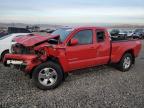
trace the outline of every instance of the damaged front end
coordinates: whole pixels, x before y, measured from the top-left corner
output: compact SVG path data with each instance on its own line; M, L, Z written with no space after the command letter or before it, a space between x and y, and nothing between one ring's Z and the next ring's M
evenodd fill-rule
M17 41L13 44L12 45L11 50L11 54L6 54L4 58L3 62L5 66L11 66L21 70L25 72L25 73L29 73L37 66L43 62L44 62L48 59L46 58L50 55L48 55L48 51L49 47L52 47L52 45L48 43L49 39L47 38L43 38L43 36L40 42L40 40L41 37L36 37L32 39L34 40L33 41L31 40L32 38L28 39L27 40L22 42L23 41ZM39 40L37 39L38 38L39 38Z

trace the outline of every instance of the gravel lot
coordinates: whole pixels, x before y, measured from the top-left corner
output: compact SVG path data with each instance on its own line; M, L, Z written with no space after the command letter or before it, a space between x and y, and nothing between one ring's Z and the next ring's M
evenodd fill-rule
M120 108L118 107L125 108L144 108L144 40L143 43L143 47L140 56L136 59L136 63L134 67L128 72L123 73L111 67L107 66L103 66L75 71L76 72L70 74L66 81L62 83L59 87L53 90L47 91L43 91L36 88L28 77L25 77L23 73L14 69L7 68L0 64L0 108L46 108L101 108Z

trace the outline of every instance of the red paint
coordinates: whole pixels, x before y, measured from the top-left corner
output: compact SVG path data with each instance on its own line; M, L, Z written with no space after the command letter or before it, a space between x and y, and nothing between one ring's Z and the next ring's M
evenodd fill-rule
M28 55L14 54L7 54L6 53L5 58L4 62L7 58L7 60L21 60L25 61L26 65L27 63L27 68L26 66L25 70L22 70L27 73L27 72L31 72L31 71L35 66L40 64L41 62L37 60L37 56L35 55Z
M17 37L12 40L14 40L18 43L19 43L27 47L33 46L38 43L45 41L49 39L59 37L57 36L50 36L52 35L43 36L36 34L31 34L29 35L24 36L20 37Z
M46 52L44 54L40 56L32 55L26 54L28 55L14 54L7 54L5 57L4 62L7 62L5 61L10 59L15 60L22 60L26 62L27 66L24 71L28 73L29 72L30 72L37 66L43 62L47 61L47 58L52 57L57 58L64 71L64 72L68 72L74 70L88 67L107 64L110 62L113 63L118 63L123 55L126 51L132 51L134 57L137 57L140 51L141 47L141 42L138 40L134 41L130 41L114 42L111 43L109 35L106 29L105 28L93 27L78 27L80 28L75 28L69 35L64 42L57 45L51 45L47 43L43 43L33 48L36 50L42 50ZM77 32L86 29L91 29L93 32L93 40L92 44L82 45L71 46L67 46L68 43ZM16 40L16 42L18 42L28 47L32 46L35 44L49 39L51 36L44 37L40 36L37 35L36 37L32 39L28 39L28 37L26 36ZM98 43L96 39L96 35L95 31L97 30L101 30L105 31L105 41L103 42ZM77 40L73 40L73 43L76 44L77 42ZM22 40L26 40L27 38L27 42Z

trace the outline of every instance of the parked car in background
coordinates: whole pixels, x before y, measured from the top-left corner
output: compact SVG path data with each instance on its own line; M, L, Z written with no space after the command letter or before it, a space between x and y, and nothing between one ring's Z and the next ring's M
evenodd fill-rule
M0 38L6 35L8 35L8 32L6 31L1 31L0 34Z
M136 29L133 34L133 38L135 39L136 38L140 39L144 39L144 29Z
M122 37L126 37L128 33L126 30L120 30L120 31L118 35Z
M36 36L32 38L27 36L22 37L18 37L15 41L17 42L12 47L12 54L6 54L4 59L3 62L5 66L11 66L11 65L25 72L25 74L32 76L33 81L36 86L41 89L46 90L52 89L57 87L64 80L68 73L74 70L90 67L99 65L112 64L110 63L116 64L116 67L123 72L128 71L135 62L135 59L138 55L140 51L141 47L141 42L138 40L128 41L130 40L124 41L120 40L114 40L110 38L110 35L107 29L99 27L79 27L77 28L62 28L55 31L49 36L45 37L40 36Z
M0 60L2 60L5 54L9 53L9 52L11 48L11 43L13 38L18 37L25 35L28 35L30 33L14 33L16 34L12 34L4 36L0 38Z
M112 37L117 38L126 38L128 34L128 31L119 29L113 29L113 31L112 29L110 33Z
M55 29L44 29L39 31L42 32L51 33L55 31Z
M25 28L12 27L8 27L8 34L17 33L30 33L32 32L27 29Z
M127 37L133 37L134 31L132 30L128 30L127 33Z
M57 29L47 29L47 33L52 33Z
M117 35L121 32L120 31L119 29L113 29L111 30L110 31L110 35L113 36L119 36Z

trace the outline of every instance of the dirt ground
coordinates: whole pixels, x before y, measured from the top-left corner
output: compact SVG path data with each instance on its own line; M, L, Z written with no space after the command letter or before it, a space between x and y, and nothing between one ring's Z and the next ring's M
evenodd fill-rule
M40 90L35 87L30 79L27 77L20 71L13 69L4 67L1 63L0 66L0 108L144 108L144 40L143 43L143 47L140 56L136 59L136 63L135 64L130 71L124 73L119 71L112 67L108 66L103 66L86 69L82 70L78 70L73 73L72 72L66 80L66 81L62 83L59 87L53 90L47 91Z

